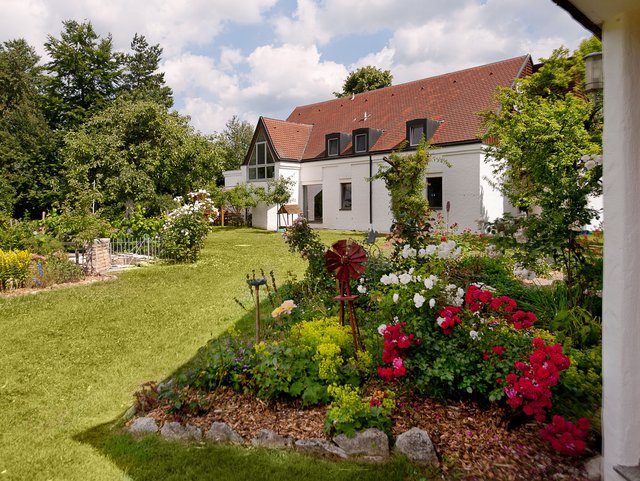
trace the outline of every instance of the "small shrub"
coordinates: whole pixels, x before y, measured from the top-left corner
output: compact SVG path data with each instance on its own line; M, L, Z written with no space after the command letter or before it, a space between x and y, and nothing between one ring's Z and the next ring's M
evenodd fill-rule
M12 251L14 250L4 251L0 250L0 290L6 290L24 287L26 282L29 277L31 269L31 254L26 251Z
M195 262L203 245L211 226L217 217L218 212L206 191L202 190L189 194L188 202L168 213L162 231L162 248L161 257L176 262ZM182 198L177 198L176 202L182 202Z
M376 428L386 432L390 432L391 424L390 415L396 405L394 392L390 391L378 391L369 399L363 399L360 389L347 385L342 386L332 385L327 389L333 400L331 407L326 416L324 429L329 434L344 434L352 438L356 432L369 428Z
M222 385L230 386L236 390L243 391L249 388L252 382L252 371L255 366L256 354L252 342L243 340L237 336L227 335L213 341L209 346L203 362L195 375L194 386L199 389L208 390L213 390Z
M65 254L61 252L57 252L47 257L44 262L39 262L36 269L36 273L33 279L33 283L39 287L44 287L56 284L74 282L83 278L83 272L82 267L69 260Z
M602 400L602 353L601 346L595 346L585 349L569 349L568 354L571 360L571 365L563 374L558 385L555 390L556 398L554 412L566 417L583 417L588 419L592 428L596 431L600 431L601 423L600 413Z

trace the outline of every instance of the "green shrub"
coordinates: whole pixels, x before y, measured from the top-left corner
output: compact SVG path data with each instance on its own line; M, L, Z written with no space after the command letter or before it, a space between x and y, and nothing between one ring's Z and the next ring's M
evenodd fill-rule
M310 351L300 348L289 341L282 342L263 345L264 343L257 345L257 361L252 373L257 396L268 400L280 398L301 398L304 406L328 402L327 385L319 376L319 368Z
M61 252L57 252L47 257L45 261L38 263L35 275L33 281L36 286L40 287L44 287L56 284L72 282L82 279L84 275L82 267L69 260L67 256Z
M188 194L188 202L168 213L161 233L162 245L161 258L177 262L195 262L204 244L205 239L218 213L206 191L202 190ZM181 202L181 197L175 200Z
M31 271L31 253L27 251L12 251L14 250L4 251L0 250L0 290L6 290L24 287Z
M557 413L564 416L573 418L586 417L590 422L591 428L597 432L601 431L602 379L602 350L600 345L581 350L575 349L568 350L568 354L571 360L571 365L562 375L559 383L555 390L555 401L554 408Z
M193 381L194 387L203 390L213 390L222 385L229 386L239 391L247 391L252 384L252 372L255 366L256 354L251 341L245 341L238 336L226 335L212 341L207 347L203 362L198 368Z
M333 400L331 407L326 416L324 430L330 434L344 434L352 438L357 431L361 431L370 428L376 428L389 433L391 426L390 414L396 406L394 393L390 391L378 391L368 400L363 398L359 388L347 385L342 386L332 385L327 389Z

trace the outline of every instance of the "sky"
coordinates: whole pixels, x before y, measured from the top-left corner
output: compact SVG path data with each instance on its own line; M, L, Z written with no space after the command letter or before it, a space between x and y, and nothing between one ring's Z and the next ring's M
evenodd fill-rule
M91 21L100 36L112 35L115 50L128 51L134 33L143 34L150 44L160 44L164 51L160 69L174 93L175 109L191 118L191 125L205 134L222 131L233 114L255 125L259 116L283 119L297 106L332 99L334 91L340 91L348 72L367 65L390 70L396 84L528 54L536 61L563 45L573 50L590 34L550 0L110 0L0 0L3 14L0 19L0 41L24 37L46 61L44 45L48 35L59 39L63 20Z

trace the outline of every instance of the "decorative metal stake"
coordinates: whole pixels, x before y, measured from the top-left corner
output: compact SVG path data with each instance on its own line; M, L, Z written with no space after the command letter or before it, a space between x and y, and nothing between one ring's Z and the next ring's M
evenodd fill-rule
M266 279L253 279L248 281L251 286L255 287L255 296L256 328L256 344L260 342L261 326L260 311L260 307L259 290L260 286L266 284Z

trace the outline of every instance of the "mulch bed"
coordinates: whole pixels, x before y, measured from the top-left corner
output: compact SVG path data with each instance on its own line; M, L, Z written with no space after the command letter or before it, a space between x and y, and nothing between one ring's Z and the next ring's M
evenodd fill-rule
M503 410L497 406L482 408L471 402L451 402L444 404L424 397L401 401L401 406L393 417L393 435L398 435L414 426L428 431L441 461L442 479L523 481L544 480L554 480L581 481L586 479L582 467L587 455L577 459L556 455L538 435L540 424L530 423L508 428ZM165 421L178 421L198 426L205 432L215 420L225 422L246 439L252 439L263 428L298 439L317 437L326 437L323 428L327 405L302 409L298 402L266 402L234 391L228 388L220 388L206 396L211 409L199 415L178 415L166 413L166 402L156 407L147 414L161 423Z

